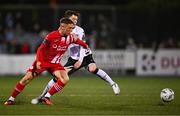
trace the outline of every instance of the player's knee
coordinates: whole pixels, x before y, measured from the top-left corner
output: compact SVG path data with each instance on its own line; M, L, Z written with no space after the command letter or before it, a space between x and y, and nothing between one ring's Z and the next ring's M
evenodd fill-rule
M32 72L32 76L34 77L38 76L38 73L34 72Z
M65 79L64 80L65 84L69 82L69 77L67 76L63 78Z
M20 81L21 84L25 85L29 83L33 78L33 77L32 73L27 73Z
M89 67L88 70L90 72L96 74L98 70L98 68L96 67Z
M65 84L69 81L69 77L66 71L55 71L54 74L54 76L58 79L63 83Z
M67 75L62 75L58 77L57 75L57 79L61 80L62 83L67 84L69 80L69 76Z

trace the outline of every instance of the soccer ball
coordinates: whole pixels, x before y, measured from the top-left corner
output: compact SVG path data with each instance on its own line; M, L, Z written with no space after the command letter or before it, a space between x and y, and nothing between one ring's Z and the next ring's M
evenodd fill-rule
M169 102L173 100L174 98L174 91L173 90L169 88L164 88L166 89L162 89L160 95L160 99L161 97L162 101L167 102Z
M30 103L35 105L39 103L38 99L33 99L30 101L32 102Z

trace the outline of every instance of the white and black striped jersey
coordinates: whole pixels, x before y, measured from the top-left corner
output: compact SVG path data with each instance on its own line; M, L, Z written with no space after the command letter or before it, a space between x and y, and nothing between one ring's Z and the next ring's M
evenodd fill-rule
M68 49L69 54L72 59L81 61L82 62L84 57L90 54L92 54L91 50L89 49L85 49L77 44L74 44L74 43L70 45ZM79 39L83 40L85 36L84 30L80 27L76 25L72 32L73 33L75 33L78 37Z

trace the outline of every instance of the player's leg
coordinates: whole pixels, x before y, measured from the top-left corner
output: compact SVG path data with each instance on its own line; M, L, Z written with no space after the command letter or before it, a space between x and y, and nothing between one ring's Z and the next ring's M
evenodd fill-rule
M95 74L103 80L107 82L112 88L114 92L116 95L120 93L120 90L118 84L114 82L111 78L106 72L101 69L97 68L97 67L93 58L92 55L89 55L84 58L86 63L87 63L88 66L87 67L88 71L94 74Z
M74 64L78 61L76 60L75 60L70 57L69 57L67 62L64 66L69 76L70 75L72 74L81 68L84 66L82 65L77 69L74 68Z
M64 86L68 83L69 79L69 77L66 70L58 70L54 72L54 74L56 77L57 78L57 82L52 86L44 96L42 99L43 102L47 105L52 105L52 102L50 101L50 97L59 91L64 88Z
M49 68L51 69L47 70L57 78L57 82L52 86L44 96L42 99L42 102L48 105L52 105L52 103L49 98L54 94L61 90L67 83L69 80L69 76L68 78L67 72L64 67L60 64L54 64L53 68Z
M93 64L89 64L88 67L89 72L94 73L95 74L103 80L107 82L108 84L109 82L109 84L112 88L114 93L117 95L121 92L120 91L118 84L114 82L108 74L104 71L103 70L96 67L95 63L91 63Z
M31 103L34 104L39 104L37 103L41 102L41 98L45 97L44 96L53 85L57 82L57 79L53 74L54 78L50 80L44 89L41 95L31 100ZM79 69L74 69L74 67L73 67L77 60L75 60L70 57L69 57L67 62L64 66L66 71L67 71L68 75L70 75L76 71Z
M64 65L66 72L67 70L68 75L70 75L76 71L73 66L74 66L74 65L76 61L77 60L75 60L70 57L69 59L68 57L68 60L66 64ZM43 92L40 97L43 97L52 86L57 82L57 79L54 75L54 78L50 80L43 91Z
M37 97L31 100L32 105L33 104L37 104L43 101L41 100L48 91L57 81L57 80L58 79L55 78L51 79L45 87L42 93L40 93L42 94Z
M36 66L36 61L34 61L32 65L27 71L26 75L17 83L10 97L7 102L3 103L6 105L12 105L15 99L18 95L20 93L21 93L24 88L32 79L45 70L44 68L37 69Z
M3 104L6 105L12 105L13 104L16 97L22 92L24 88L33 78L34 77L36 77L32 75L32 72L27 72L25 76L17 83L14 89L11 94L11 95L8 100Z
M44 89L41 95L34 99L38 99L39 103L40 101L40 100L47 92L57 81L57 79L55 76L54 78L50 80ZM65 68L69 76L70 75L72 74L76 71L78 70L73 68L68 68L68 70L65 66ZM38 103L33 103L36 104Z
M92 63L88 65L88 71L94 74L95 74L103 80L110 84L111 86L115 83L107 73L101 69L97 68L96 64L94 63Z

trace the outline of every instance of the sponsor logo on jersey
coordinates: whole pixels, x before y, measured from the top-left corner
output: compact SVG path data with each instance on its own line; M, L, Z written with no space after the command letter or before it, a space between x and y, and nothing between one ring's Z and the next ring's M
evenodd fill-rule
M64 43L66 39L65 37L61 37L61 42L63 42Z
M58 51L66 51L67 47L68 46L62 46L54 44L51 46Z

